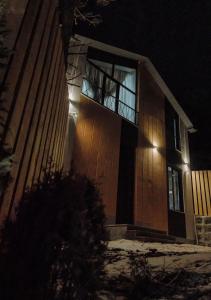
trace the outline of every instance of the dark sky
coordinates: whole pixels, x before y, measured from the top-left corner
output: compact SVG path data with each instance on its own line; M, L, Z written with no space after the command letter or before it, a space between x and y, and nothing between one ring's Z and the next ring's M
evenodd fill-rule
M211 0L117 0L116 2L100 11L103 19L103 23L94 28L86 24L79 26L78 31L91 37L116 46L133 51L150 58L169 87L194 124L198 131L190 137L192 168L211 168Z

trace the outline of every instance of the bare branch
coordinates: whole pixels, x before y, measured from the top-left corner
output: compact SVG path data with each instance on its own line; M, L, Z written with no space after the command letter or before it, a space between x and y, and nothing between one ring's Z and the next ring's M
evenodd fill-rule
M70 66L75 69L77 70L78 68L78 66L73 65L75 64L69 63L68 62L68 66Z
M85 55L88 53L86 52L68 52L68 55Z
M79 73L73 77L68 79L68 81L71 81L81 76L83 74L81 72ZM69 72L66 73L71 76L71 73Z
M67 85L76 87L80 88L81 86L76 84L70 83L67 81Z
M88 2L90 1L86 0L80 0L74 10L75 25L77 25L79 20L80 21L86 22L90 25L95 26L102 22L102 18L101 15L97 14L95 14L91 11L88 12L86 11L89 7ZM103 7L110 5L113 2L117 0L96 0L96 6Z

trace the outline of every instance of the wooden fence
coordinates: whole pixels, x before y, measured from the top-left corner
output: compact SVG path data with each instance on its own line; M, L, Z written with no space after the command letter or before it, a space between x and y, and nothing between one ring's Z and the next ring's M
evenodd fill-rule
M193 193L194 209L195 215L202 216L211 216L211 170L204 170L202 171L192 171L192 179Z
M0 112L4 124L1 128L1 134L3 142L7 144L14 154L14 162L11 173L12 181L4 193L0 202L0 223L7 217L14 213L14 209L17 205L21 198L24 190L43 178L44 170L47 166L52 170L60 170L63 164L64 146L68 115L68 103L67 88L65 76L66 70L65 65L63 39L62 29L59 9L57 0L20 0L15 2L11 1L13 6L8 16L8 24L12 26L13 41L9 43L12 45L13 49L3 81L7 88L2 97L5 99L5 111Z

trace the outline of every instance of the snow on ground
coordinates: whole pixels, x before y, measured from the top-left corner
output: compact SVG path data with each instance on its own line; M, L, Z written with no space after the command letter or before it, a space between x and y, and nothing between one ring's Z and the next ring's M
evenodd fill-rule
M211 247L189 244L177 244L157 243L148 243L142 242L135 240L130 240L122 239L120 240L110 241L108 244L108 248L111 249L119 249L129 251L139 251L144 254L147 253L153 249L156 249L158 252L167 253L211 253Z
M151 299L164 299L168 300L177 299L190 299L211 300L211 247L188 244L183 244L147 243L139 241L120 239L122 240L110 241L108 244L108 248L106 256L105 269L105 287L104 292L108 293L108 295L104 297L99 297L99 299L107 300L120 299L132 299L125 296L126 292L132 288L131 281L131 252L139 260L144 258L150 267L152 276L156 276L156 274L167 274L171 280L171 274L176 274L173 280L178 281L178 294L173 297L172 295L169 297L139 297L135 299ZM195 295L193 296L187 297L187 294ZM183 286L183 281L185 285L185 289ZM186 274L181 276L182 273Z

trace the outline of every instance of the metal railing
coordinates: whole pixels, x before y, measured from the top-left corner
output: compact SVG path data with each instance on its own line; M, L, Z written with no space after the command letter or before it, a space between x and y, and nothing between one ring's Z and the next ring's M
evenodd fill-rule
M92 62L88 60L87 62L85 75L83 81L82 93L92 99L99 103L105 107L111 110L115 113L136 125L138 120L137 116L137 112L135 108L129 105L120 99L120 88L122 88L133 96L134 96L135 106L136 108L136 93L134 92L114 78L105 72L98 66ZM93 68L98 72L95 72L99 76L95 78L91 78L91 75L87 71L87 67ZM109 81L112 88L108 89L108 83Z

